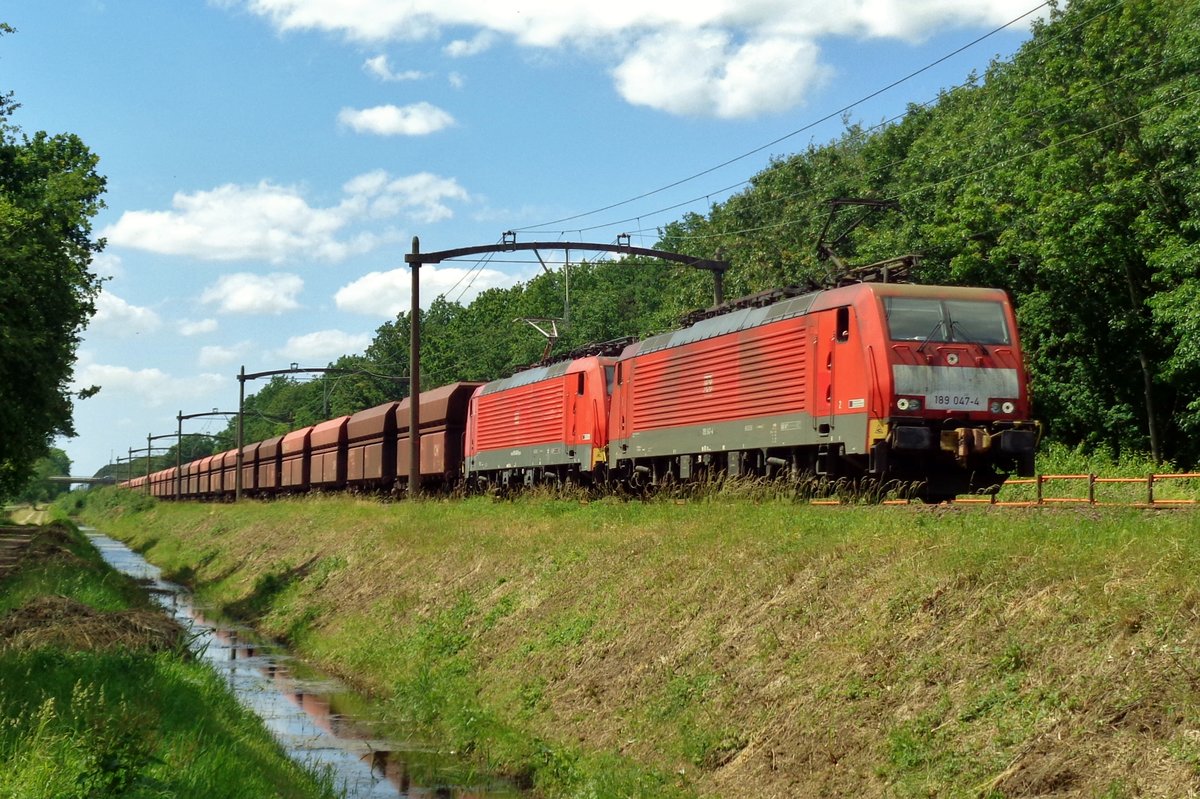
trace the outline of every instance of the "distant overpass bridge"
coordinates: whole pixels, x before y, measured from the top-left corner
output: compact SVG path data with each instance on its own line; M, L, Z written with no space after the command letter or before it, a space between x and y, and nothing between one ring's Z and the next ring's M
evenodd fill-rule
M46 478L49 482L56 483L81 484L94 485L114 485L119 482L117 478L113 477L88 477L66 476L51 476Z

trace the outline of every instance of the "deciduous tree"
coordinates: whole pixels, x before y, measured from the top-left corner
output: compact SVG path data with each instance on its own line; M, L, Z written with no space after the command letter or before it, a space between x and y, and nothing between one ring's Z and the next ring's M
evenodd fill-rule
M96 170L98 159L76 135L38 132L28 137L8 121L17 106L10 94L0 95L0 495L9 494L25 481L34 462L45 454L54 435L73 435L71 379L81 332L92 314L101 282L90 269L91 260L104 244L91 238L91 220L101 207L105 180ZM0 24L0 33L13 33L10 27Z

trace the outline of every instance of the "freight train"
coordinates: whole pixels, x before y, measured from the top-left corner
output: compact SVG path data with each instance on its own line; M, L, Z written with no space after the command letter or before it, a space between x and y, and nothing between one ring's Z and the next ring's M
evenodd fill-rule
M764 294L695 320L678 330L534 367L488 383L456 383L420 393L420 478L431 487L464 485L471 489L510 488L543 483L648 486L699 479L702 475L792 477L807 475L910 487L925 500L938 501L962 493L995 490L1010 475L1031 475L1040 426L1031 419L1029 391L1012 306L1003 290L864 282L824 290ZM407 398L242 447L242 490L248 495L263 496L319 490L403 490L407 481L410 432ZM238 453L232 450L126 482L162 498L222 498L234 495Z

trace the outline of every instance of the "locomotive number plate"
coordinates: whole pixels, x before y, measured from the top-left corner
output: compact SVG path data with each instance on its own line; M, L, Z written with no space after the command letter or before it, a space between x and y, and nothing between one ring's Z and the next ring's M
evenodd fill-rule
M948 394L935 393L927 396L927 408L935 410L945 409L952 410L982 410L986 408L985 399L977 395L964 393Z

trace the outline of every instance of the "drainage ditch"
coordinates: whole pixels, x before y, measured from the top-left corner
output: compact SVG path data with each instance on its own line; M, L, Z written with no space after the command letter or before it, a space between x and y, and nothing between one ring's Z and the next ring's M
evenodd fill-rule
M185 587L162 579L160 570L121 542L88 528L83 529L108 564L144 584L159 605L190 632L190 649L222 674L239 701L259 716L290 757L306 765L332 772L335 783L349 799L394 799L406 797L452 797L458 799L512 799L527 795L503 781L482 775L468 763L457 762L428 747L381 733L383 725L369 700L292 656L282 645L265 640L244 626L225 619L199 604Z

